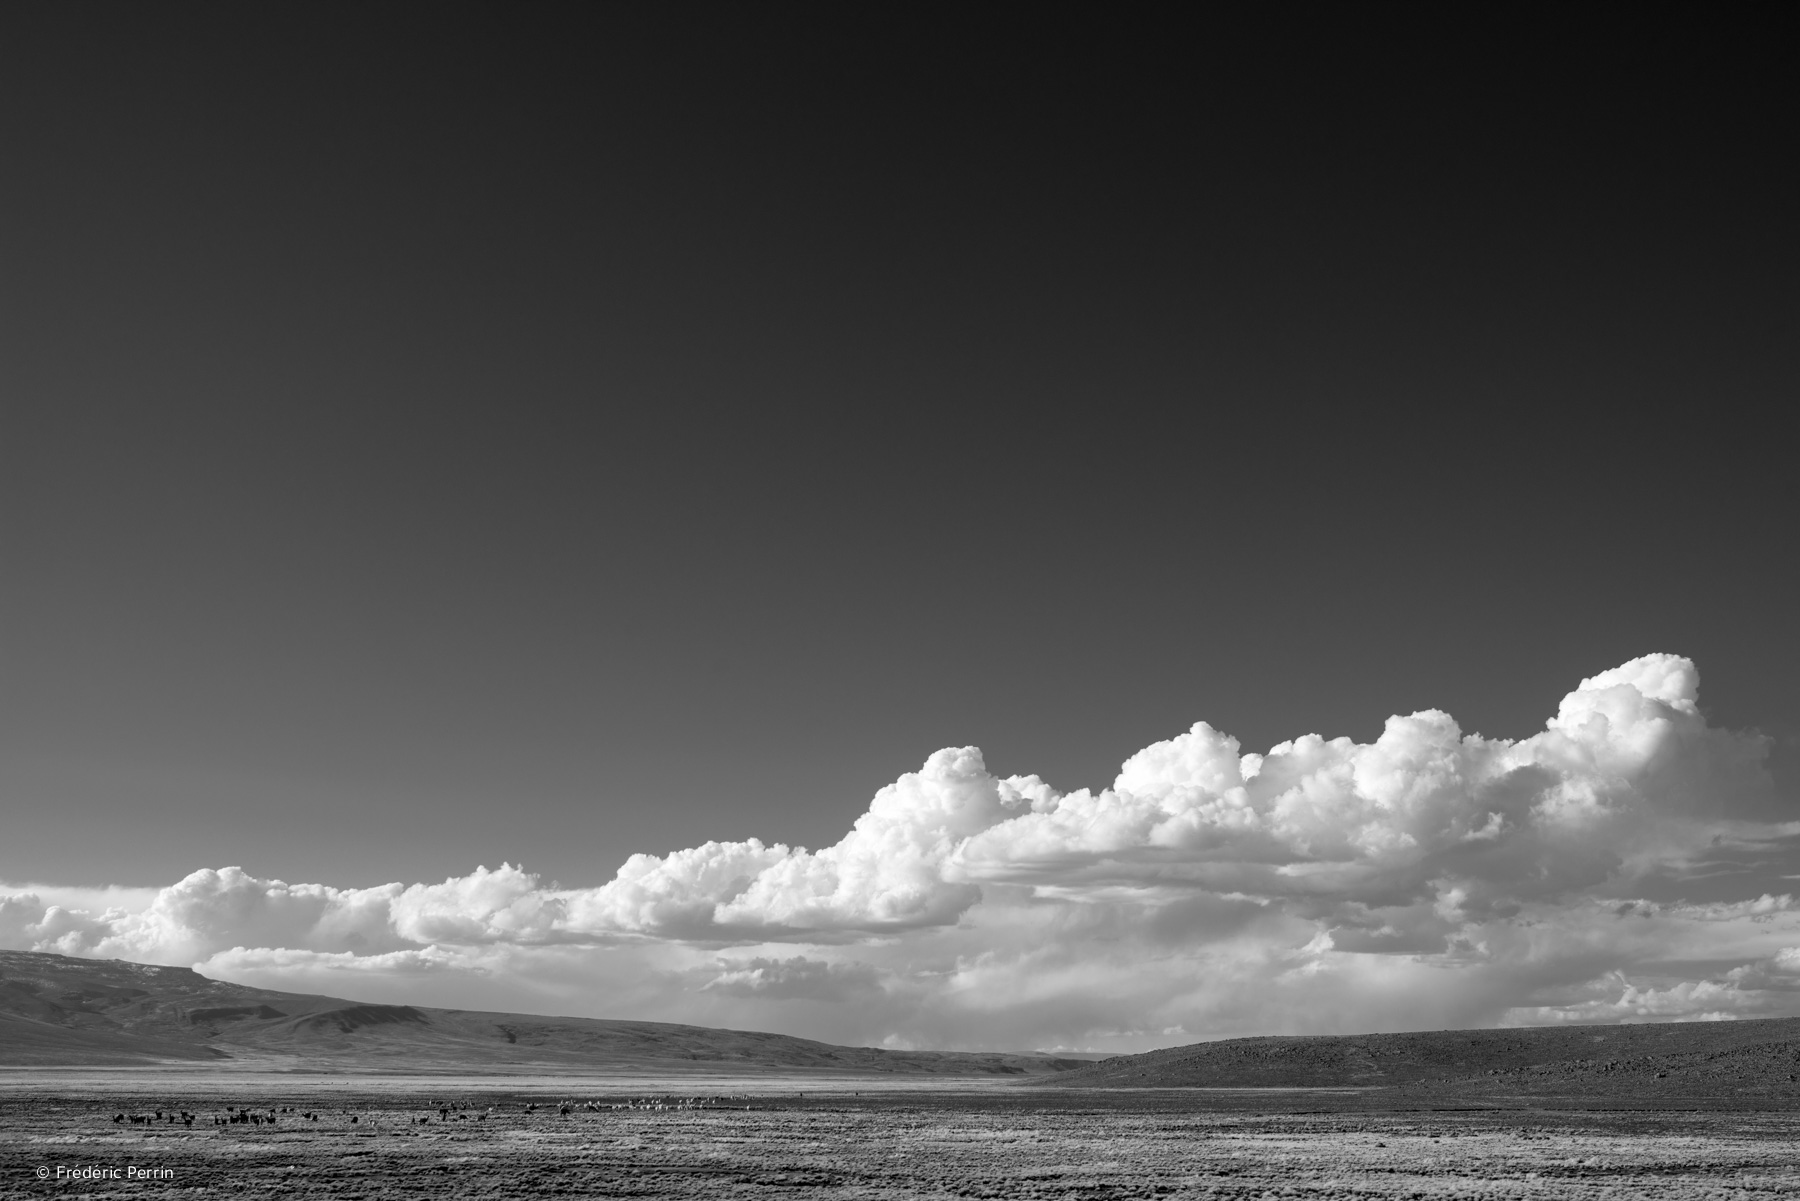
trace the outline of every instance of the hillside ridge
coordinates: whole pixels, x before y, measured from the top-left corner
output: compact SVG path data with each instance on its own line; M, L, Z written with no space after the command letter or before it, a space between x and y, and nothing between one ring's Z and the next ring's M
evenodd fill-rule
M369 1003L319 995L286 993L209 979L190 969L70 957L41 952L0 951L0 1066L109 1066L256 1061L294 1068L386 1072L658 1071L739 1073L806 1072L965 1076L1025 1076L1073 1069L1083 1061L999 1053L903 1051L841 1046L785 1035L654 1022L536 1015Z
M1435 1088L1453 1085L1477 1093L1533 1091L1589 1092L1751 1089L1800 1092L1800 1017L1724 1021L1525 1027L1350 1035L1278 1035L1221 1040L1116 1057L1032 1083L1075 1088Z

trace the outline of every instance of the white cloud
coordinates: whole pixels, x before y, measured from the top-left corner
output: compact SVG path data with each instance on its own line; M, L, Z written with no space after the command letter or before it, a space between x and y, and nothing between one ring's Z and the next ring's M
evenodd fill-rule
M1224 1033L1773 1012L1799 999L1800 914L1782 889L1800 868L1800 822L1769 824L1763 740L1709 727L1698 706L1698 673L1687 659L1653 654L1582 681L1536 737L1515 741L1468 736L1442 711L1392 718L1373 744L1306 735L1254 754L1204 722L1132 755L1109 788L1062 793L1035 776L995 778L975 747L944 749L881 791L841 841L816 851L747 839L630 858L603 887L555 890L511 864L438 883L351 889L259 879L237 868L201 870L155 893L0 888L0 944L185 964L279 988L347 981L426 1003L452 996L541 1007L549 998L600 1014L758 1025L875 1044L1129 1048Z

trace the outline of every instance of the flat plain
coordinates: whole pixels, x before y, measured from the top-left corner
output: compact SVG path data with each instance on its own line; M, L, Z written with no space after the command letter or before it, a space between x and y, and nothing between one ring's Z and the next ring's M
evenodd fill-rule
M546 1196L912 1198L1751 1198L1800 1196L1800 1114L1718 1098L1690 1106L1668 1099L1597 1108L1592 1097L1490 1097L1465 1105L1452 1095L1403 1094L1391 1089L1054 1089L998 1081L897 1088L889 1081L656 1080L243 1077L185 1072L163 1076L14 1074L0 1085L0 1197L528 1198Z

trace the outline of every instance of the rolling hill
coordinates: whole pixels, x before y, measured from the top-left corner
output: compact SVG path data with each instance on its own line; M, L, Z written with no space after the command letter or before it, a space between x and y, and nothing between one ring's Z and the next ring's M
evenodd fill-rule
M260 989L209 979L189 969L0 950L0 1066L251 1066L346 1073L796 1073L1011 1077L1053 1088L1372 1088L1455 1092L1472 1098L1508 1093L1591 1095L1761 1093L1800 1094L1800 1019L1444 1031L1348 1036L1272 1036L1208 1042L1091 1062L1034 1055L896 1051L838 1046L784 1035L670 1024L387 1005Z
M360 1003L333 997L284 993L211 980L189 969L76 958L33 952L0 951L0 1066L224 1065L242 1060L338 1072L535 1072L539 1071L767 1073L808 1072L964 1076L1026 1076L1081 1067L1080 1061L1029 1055L895 1051L837 1046L789 1036L662 1023L555 1017Z
M1453 1087L1471 1095L1504 1092L1545 1092L1591 1094L1767 1091L1800 1093L1800 1018L1758 1020L1464 1030L1346 1036L1276 1036L1223 1040L1112 1058L1032 1083L1089 1088L1210 1088Z

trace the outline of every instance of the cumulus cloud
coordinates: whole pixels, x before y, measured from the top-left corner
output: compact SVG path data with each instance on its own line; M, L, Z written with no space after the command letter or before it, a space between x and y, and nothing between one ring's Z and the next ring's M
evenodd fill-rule
M748 839L631 858L601 887L557 890L510 863L439 883L352 889L260 879L237 868L205 869L150 895L81 899L40 887L0 890L0 941L8 946L189 964L276 987L284 980L451 981L488 997L502 978L523 997L577 997L594 1012L780 1027L803 1006L807 1033L918 1045L1137 1048L1225 1033L1760 1014L1800 1001L1800 917L1784 887L1800 868L1800 821L1770 823L1765 741L1709 726L1700 709L1696 666L1674 655L1649 655L1582 681L1533 738L1483 739L1436 709L1391 718L1372 744L1308 734L1255 753L1204 722L1130 756L1109 787L1062 792L1036 776L994 777L977 747L945 748L880 792L839 842L816 851Z

